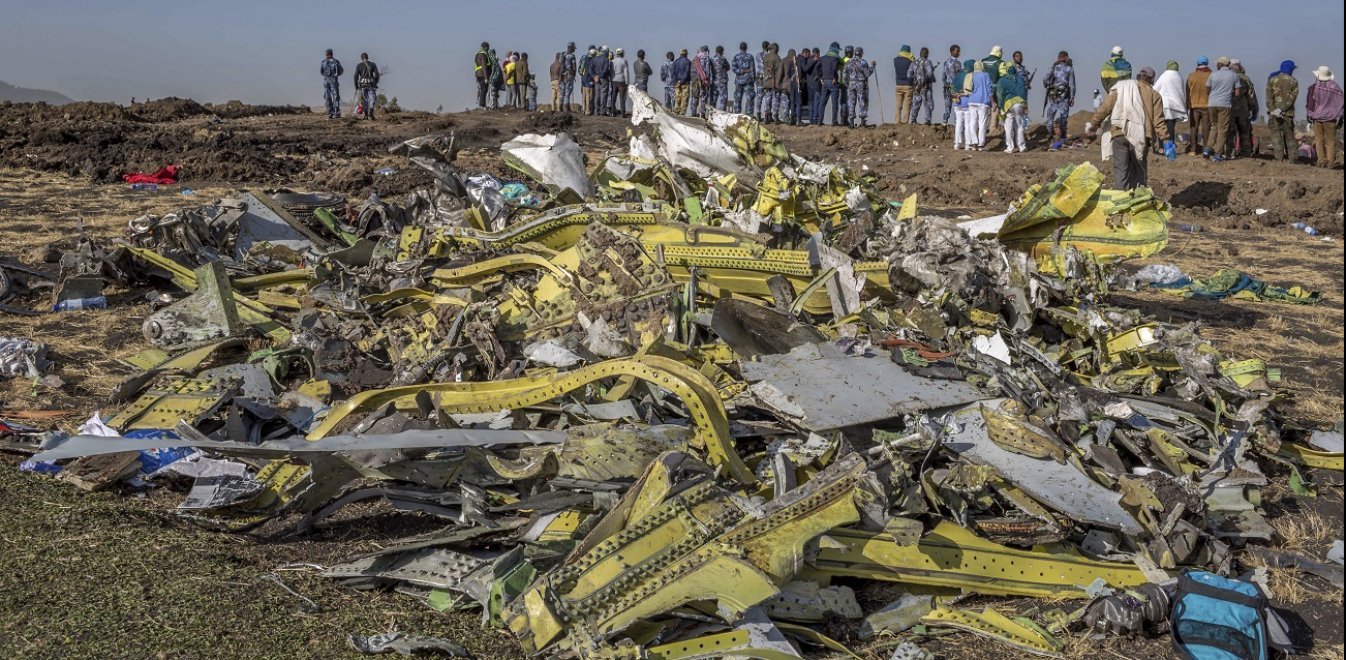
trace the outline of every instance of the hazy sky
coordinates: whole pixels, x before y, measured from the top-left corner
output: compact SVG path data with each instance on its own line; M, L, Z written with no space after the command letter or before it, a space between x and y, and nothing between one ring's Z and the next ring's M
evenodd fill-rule
M1150 66L1161 72L1166 61L1176 58L1189 73L1197 55L1239 57L1259 87L1284 58L1297 61L1302 90L1312 82L1311 70L1324 63L1341 75L1344 14L1342 0L1225 0L1221 2L1016 0L942 2L774 0L770 2L682 0L635 2L530 0L461 2L341 0L218 0L214 2L143 0L133 3L4 0L0 33L0 79L21 86L52 89L74 98L126 102L131 98L177 96L212 102L236 99L255 103L323 105L318 68L323 49L332 47L347 69L341 85L346 99L352 92L351 75L362 50L386 70L382 90L411 108L461 110L473 104L472 55L483 39L497 48L529 51L544 100L548 97L547 66L567 41L625 47L630 58L642 47L657 65L665 51L723 44L730 56L741 40L756 48L764 38L780 43L782 49L819 46L825 50L830 41L864 46L870 59L880 61L879 99L871 99L871 117L881 103L891 116L891 60L901 44L930 47L933 57L944 58L950 43L961 43L965 57L982 56L994 45L1025 52L1027 66L1042 75L1060 49L1071 51L1084 94L1098 85L1097 71L1113 45L1121 44L1134 67ZM1039 85L1030 97L1034 117L1041 113Z

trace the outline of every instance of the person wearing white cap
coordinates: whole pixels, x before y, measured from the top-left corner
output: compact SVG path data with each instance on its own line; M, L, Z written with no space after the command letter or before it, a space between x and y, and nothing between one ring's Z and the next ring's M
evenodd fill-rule
M1341 121L1343 114L1343 89L1335 82L1333 72L1326 66L1321 66L1313 72L1317 81L1308 90L1306 98L1307 117L1313 129L1317 159L1316 164L1321 167L1335 167L1336 151L1335 127Z
M1106 95L1117 81L1131 79L1132 75L1132 66L1124 57L1124 52L1121 46L1114 46L1110 52L1110 57L1104 64L1101 71L1102 92Z
M1203 154L1216 162L1227 159L1233 156L1231 133L1233 126L1232 107L1235 94L1239 93L1242 85L1237 75L1230 67L1230 58L1221 56L1216 61L1217 68L1205 82L1209 94L1208 107L1212 129L1210 139Z

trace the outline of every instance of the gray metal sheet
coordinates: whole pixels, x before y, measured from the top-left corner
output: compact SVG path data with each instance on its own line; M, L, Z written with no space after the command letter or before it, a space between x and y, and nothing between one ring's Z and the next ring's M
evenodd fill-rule
M317 247L313 241L287 222L252 193L245 193L240 198L246 205L246 210L238 220L238 230L233 256L236 261L242 262L255 245L262 242L286 247L299 253L308 253L313 256L317 257Z
M952 413L948 419L948 427L953 429L944 441L944 446L974 463L994 467L1002 476L1039 502L1075 520L1118 530L1130 535L1138 535L1145 530L1120 503L1122 495L1099 484L1069 463L1062 464L1048 459L1039 459L1009 451L996 444L990 439L986 422L980 407L997 408L1003 398L971 405Z
M800 346L783 355L761 355L756 362L741 362L743 376L752 384L751 390L764 404L798 420L806 429L821 431L874 422L933 409L960 405L986 398L985 394L965 382L925 378L911 374L885 356L847 356L830 343Z

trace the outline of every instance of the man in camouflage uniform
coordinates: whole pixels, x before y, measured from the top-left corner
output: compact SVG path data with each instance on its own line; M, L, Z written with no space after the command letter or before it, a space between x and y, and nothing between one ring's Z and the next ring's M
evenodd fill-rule
M867 97L868 79L872 72L868 63L863 56L863 48L856 47L845 66L845 78L847 82L847 92L846 96L849 107L849 126L854 127L866 126L867 121Z
M1237 157L1251 157L1254 152L1252 138L1252 122L1256 120L1258 106L1252 81L1246 74L1240 60L1234 59L1231 63L1231 68L1237 75L1242 86L1236 90L1231 105L1231 130L1228 140L1230 154L1235 153L1235 142L1237 142Z
M489 84L491 99L491 106L494 110L499 108L499 96L504 84L504 74L495 49L491 48L487 52L488 67L490 72Z
M763 60L769 49L770 43L764 40L761 45L761 49L754 59L755 65L754 74L755 78L754 85L754 92L755 104L750 114L759 119L764 118L765 114L764 106L768 104L770 100L764 92L764 65Z
M955 94L953 87L954 80L962 70L962 64L959 58L961 54L960 46L956 44L951 46L949 50L950 56L942 63L942 76L944 107L943 123L948 126L951 113L955 104L953 98Z
M339 77L345 73L340 61L335 58L331 49L326 49L325 58L320 65L320 73L323 78L324 90L324 98L329 119L336 119L340 117L340 102Z
M850 126L851 105L848 96L849 87L848 66L849 62L854 56L854 46L847 45L843 50L841 61L839 97L841 113L840 118L842 126Z
M716 110L724 111L728 110L728 83L730 71L730 63L724 55L724 47L720 45L715 48L715 54L712 60L713 86L713 103Z
M1068 137L1067 123L1076 92L1076 82L1072 61L1067 51L1060 51L1057 61L1050 68L1044 81L1045 93L1045 116L1052 151L1058 149Z
M577 61L575 53L576 47L573 41L567 44L566 50L562 56L561 67L560 99L561 107L568 113L571 109L571 103L577 70Z
M1294 129L1294 110L1298 95L1299 87L1294 75L1296 64L1291 60L1286 60L1281 63L1279 72L1268 80L1266 87L1266 107L1271 146L1273 155L1277 160L1288 161L1292 160L1298 155Z
M913 85L913 94L912 109L910 115L910 122L914 124L918 123L918 114L924 109L925 119L923 124L928 125L932 124L933 100L934 65L929 58L929 49L923 46L919 52L919 56L912 64L909 75Z
M748 47L746 42L740 42L740 51L731 59L730 68L735 77L735 88L733 112L752 115L754 113L756 93L755 89L756 81L756 75L755 62L752 55L748 53Z

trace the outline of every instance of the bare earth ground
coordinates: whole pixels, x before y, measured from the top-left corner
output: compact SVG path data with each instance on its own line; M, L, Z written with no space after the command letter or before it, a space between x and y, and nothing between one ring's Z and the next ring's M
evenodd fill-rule
M16 472L17 456L0 460L0 645L12 657L339 657L349 654L344 635L402 631L453 638L481 657L515 657L520 653L507 634L480 626L476 612L441 616L398 594L354 593L293 564L327 564L426 527L427 519L372 507L356 508L307 537L290 537L282 530L236 535L197 530L168 515L179 495L162 489L143 496L114 493L87 494L61 482ZM128 219L206 202L232 188L289 185L358 195L403 193L430 181L386 148L404 139L433 131L457 131L464 149L458 164L510 177L498 158L498 144L519 133L567 130L594 156L624 145L627 123L617 120L477 112L449 115L407 114L371 124L327 121L315 115L240 116L217 123L189 108L153 108L159 121L126 119L102 106L56 115L14 109L0 106L0 197L0 254L32 262L29 251L76 234L80 221L94 236L118 236ZM1232 356L1261 358L1283 370L1287 422L1312 429L1336 423L1343 411L1342 172L1247 159L1218 165L1187 158L1152 164L1151 184L1174 205L1174 222L1203 225L1203 233L1173 232L1168 249L1143 263L1171 263L1198 277L1232 266L1276 284L1300 284L1323 293L1324 303L1312 307L1263 302L1202 302L1151 292L1116 292L1113 300L1172 322L1201 321L1203 334ZM1096 147L1021 154L953 152L937 128L893 127L854 131L782 127L778 132L792 150L807 157L867 167L880 176L880 188L896 199L917 192L922 206L999 213L1030 184L1048 181L1055 167L1097 158ZM0 381L0 419L35 410L65 411L60 419L38 422L71 430L103 403L112 386L130 372L115 360L146 348L138 326L149 308L138 291L112 291L112 309L30 317L0 315L0 336L32 337L48 343L62 387L51 389L20 380ZM1320 472L1317 499L1294 497L1281 479L1263 495L1282 547L1321 557L1332 539L1342 538L1342 476ZM1274 569L1271 582L1276 602L1314 633L1313 658L1342 658L1342 592L1310 574ZM179 195L177 186L146 194L107 182L123 169L151 170L169 162L183 164L193 197ZM1134 658L1167 656L1168 640L1090 639L1076 634L1068 655ZM1017 657L1009 648L958 633L931 643L941 657ZM1333 234L1326 242L1287 227L1291 221L1305 221ZM315 614L267 577L270 572L322 609ZM893 590L867 585L860 597L886 602ZM1034 601L980 600L1007 609L1032 608ZM883 643L864 649L866 657L886 658ZM382 165L399 168L393 177L372 174ZM827 631L845 639L851 630L843 626Z

